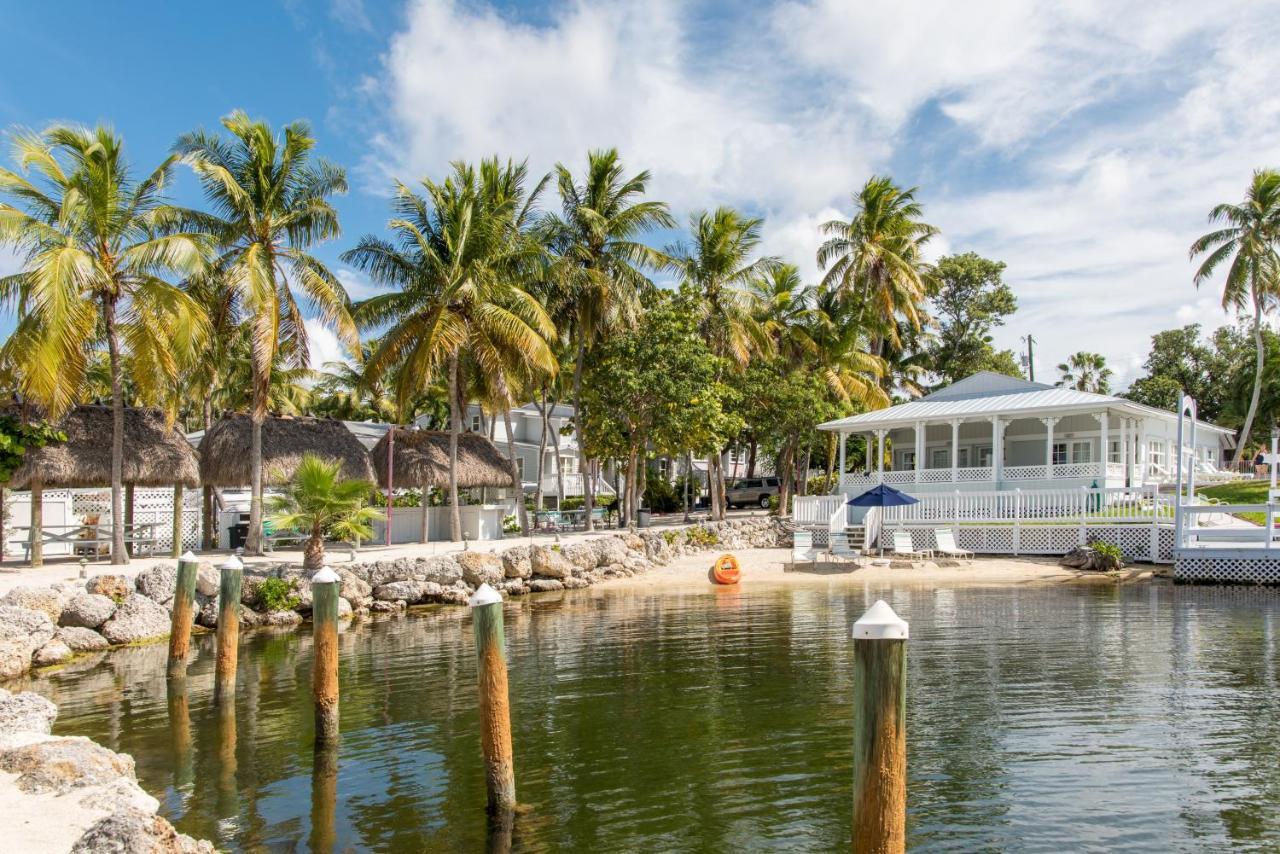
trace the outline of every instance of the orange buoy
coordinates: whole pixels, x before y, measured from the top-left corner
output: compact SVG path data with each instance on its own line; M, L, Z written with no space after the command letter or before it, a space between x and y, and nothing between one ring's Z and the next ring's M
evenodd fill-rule
M712 569L712 579L716 584L729 585L739 583L741 575L739 564L736 558L730 554L723 554L717 560Z

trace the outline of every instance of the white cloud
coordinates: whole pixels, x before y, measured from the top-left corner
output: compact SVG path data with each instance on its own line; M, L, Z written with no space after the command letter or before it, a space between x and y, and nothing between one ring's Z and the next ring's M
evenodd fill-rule
M578 171L589 148L618 146L629 168L653 171L652 195L670 202L681 223L689 209L729 203L766 214L765 246L816 278L817 224L849 210L849 196L871 173L895 171L904 182L919 183L927 217L944 231L930 255L971 249L1003 261L1022 308L997 334L998 344L1016 349L1029 331L1040 341L1038 375L1081 348L1104 352L1119 376L1131 378L1153 332L1197 318L1209 328L1223 321L1212 283L1196 292L1187 251L1214 203L1241 197L1253 168L1280 164L1279 2L1168 3L1086 1L1052 5L1003 0L844 3L839 0L783 0L742 21L720 18L712 39L703 16L674 0L559 3L537 27L483 4L417 0L388 48L380 76L361 81L364 94L383 98L390 124L372 139L374 156L365 166L383 189L387 176L440 175L451 159L496 153L528 158L537 174L561 160Z
M386 293L391 290L375 283L366 275L360 271L344 267L338 267L333 270L335 276L343 285L351 301L356 302L368 299L375 296Z
M352 362L351 358L333 330L317 317L304 321L308 342L310 366L314 370L324 370L328 362Z

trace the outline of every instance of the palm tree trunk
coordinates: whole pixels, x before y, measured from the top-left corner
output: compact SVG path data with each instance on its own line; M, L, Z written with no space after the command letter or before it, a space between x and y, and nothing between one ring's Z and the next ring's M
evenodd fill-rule
M113 565L124 565L129 563L129 558L125 550L125 534L123 524L123 481L122 476L124 425L124 404L118 336L116 327L115 304L111 297L103 296L104 322L109 354L112 394L111 482L112 520L112 536L111 561Z
M1254 302L1255 309L1253 324L1253 330L1256 352L1255 375L1249 408L1237 442L1237 455L1246 448L1259 403L1264 363L1264 344L1261 325L1262 313L1261 303L1255 295Z
M262 458L262 428L266 414L258 415L256 403L251 417L251 501L249 527L246 543L246 551L253 555L263 555L262 542L263 507Z
M555 472L557 480L557 509L562 509L566 488L562 460L560 452L560 435L558 430L549 425L555 462ZM556 402L552 400L547 413L554 412Z
M638 453L636 448L633 444L628 453L627 466L627 478L624 497L625 503L625 511L624 526L628 527L638 521L638 517L636 513L637 495L636 488L638 480Z
M509 407L503 406L503 413L504 427L506 431L509 457L511 463L516 514L523 535L527 536L529 532L528 520L523 495L522 479L519 472Z
M581 385L585 355L585 341L579 336L574 372L574 387L575 405L574 420L578 446L580 475L583 479L584 529L589 532L594 530L592 514L594 503L594 480L585 447L585 437L581 390Z
M458 359L456 354L449 357L450 436L449 447L449 474L450 522L450 539L454 542L459 542L462 538L457 475L457 456L459 436L461 429L461 415L458 402Z
M214 546L214 495L213 486L202 486L201 514L202 518L201 523L202 532L201 545L202 550L212 550ZM213 420L212 399L214 383L212 382L203 402L203 426L206 436L212 425Z
M324 566L325 554L323 531L314 528L304 547L303 569L318 570Z
M536 403L541 419L541 425L539 449L537 468L537 484L535 492L535 513L541 512L543 508L544 497L543 480L545 473L545 457L548 440L548 417L546 403L546 392L544 387L540 394L540 403Z

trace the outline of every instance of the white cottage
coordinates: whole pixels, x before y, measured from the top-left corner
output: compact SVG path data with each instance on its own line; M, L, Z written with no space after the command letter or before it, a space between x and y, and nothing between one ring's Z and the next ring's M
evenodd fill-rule
M839 492L854 496L881 481L913 494L943 491L1037 490L1070 487L1137 487L1173 480L1177 415L1117 397L1052 386L983 371L914 401L826 423L819 428L838 433L842 476ZM1196 430L1196 466L1202 472L1214 472L1232 443L1233 431L1200 421ZM848 436L866 436L868 455L860 471L849 472L844 453Z

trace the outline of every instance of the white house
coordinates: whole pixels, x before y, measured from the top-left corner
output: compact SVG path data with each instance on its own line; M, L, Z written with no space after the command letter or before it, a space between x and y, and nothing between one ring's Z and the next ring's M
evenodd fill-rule
M1051 386L983 371L917 400L822 424L819 428L839 433L842 476L839 491L853 496L882 481L912 494L945 491L1037 490L1070 487L1135 487L1173 480L1177 415L1117 397ZM1202 422L1197 425L1195 455L1199 470L1212 470L1232 445L1233 431ZM853 434L866 437L868 453L861 471L849 472L845 457L846 439Z

